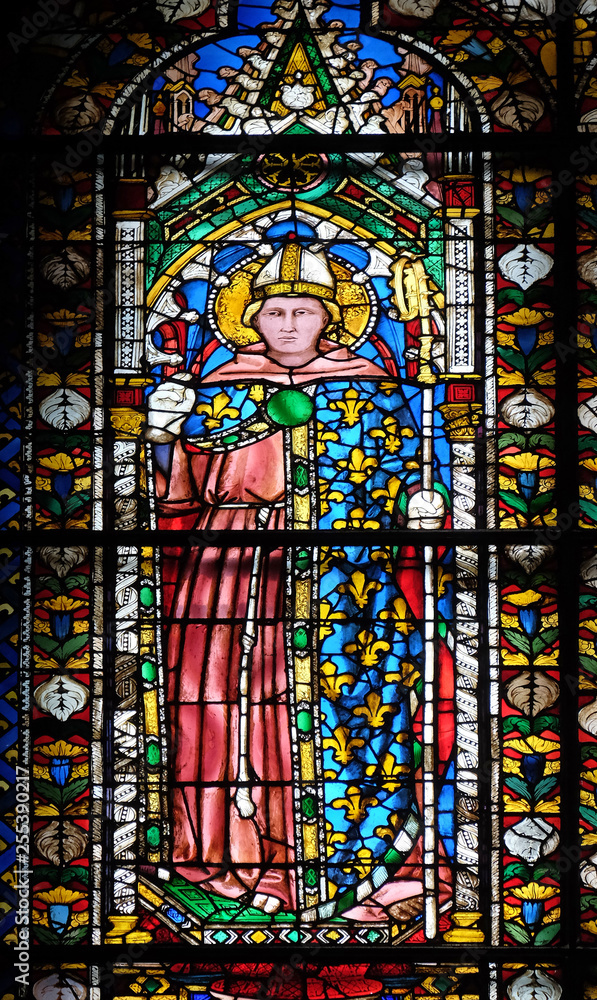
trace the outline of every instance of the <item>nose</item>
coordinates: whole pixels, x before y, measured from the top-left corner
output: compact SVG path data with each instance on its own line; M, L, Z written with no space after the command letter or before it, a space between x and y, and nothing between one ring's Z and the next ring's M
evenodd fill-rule
M295 318L292 313L285 315L283 319L282 326L282 332L295 332L296 328Z

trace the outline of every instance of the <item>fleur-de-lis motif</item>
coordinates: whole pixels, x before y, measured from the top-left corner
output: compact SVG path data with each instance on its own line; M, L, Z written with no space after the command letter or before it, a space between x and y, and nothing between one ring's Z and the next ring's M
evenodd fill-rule
M385 715L391 717L395 712L395 707L390 704L383 704L381 695L374 691L370 691L365 698L365 705L356 707L353 714L363 716L371 728L381 728L385 723Z
M348 643L343 647L345 652L357 654L363 666L375 666L379 663L380 657L384 656L390 649L390 643L384 640L379 639L372 633L365 629L359 632L354 643Z
M327 856L330 857L336 852L337 847L345 843L347 839L347 834L339 831L334 831L331 823L328 821L326 824L326 846Z
M380 522L374 519L365 519L365 510L359 506L351 509L348 513L349 520L339 519L333 522L333 528L339 530L347 528L357 530L363 528L380 529Z
M401 428L395 416L390 415L382 419L382 428L374 428L369 432L371 437L381 439L385 450L392 455L397 453L402 448L404 437L413 437L414 433L412 429L408 427Z
M371 580L360 570L356 570L351 574L349 582L340 584L337 588L339 592L352 595L358 607L361 609L365 608L371 596L375 593L382 589L382 585L378 582Z
M438 597L443 597L447 590L447 585L453 578L453 574L446 570L440 566L437 573L437 580L436 584Z
M345 811L345 817L348 821L359 823L365 818L369 806L374 806L378 804L378 800L373 796L366 796L357 786L350 786L347 790L346 798L333 800L332 805L333 808L343 808Z
M333 563L342 561L346 558L346 554L342 549L325 546L322 546L320 550L320 577L330 572Z
M409 689L409 703L410 711L413 716L416 712L419 700L419 694L417 691L417 683L421 678L421 674L417 665L405 659L401 664L399 672L390 672L386 673L384 678L387 683L397 682L402 684ZM400 741L400 735L396 738Z
M339 436L337 432L332 430L327 430L322 422L317 422L317 455L320 456L327 453L327 441L339 441Z
M347 727L339 725L333 730L334 736L323 739L323 747L326 749L333 749L333 760L337 763L344 765L350 762L354 758L353 749L364 745L364 740L357 737L351 737L350 731Z
M321 666L321 673L320 684L323 695L331 702L337 701L342 695L342 688L346 685L350 686L354 683L355 679L353 675L348 673L337 674L337 665L331 661L327 660Z
M409 773L410 769L409 765L398 763L392 753L387 752L381 760L381 766L378 764L369 765L366 770L368 776L376 776L381 777L382 783L382 787L386 790L393 793L402 785L398 776Z
M239 415L239 411L236 407L232 407L228 405L231 401L231 397L223 390L215 395L211 403L205 402L197 405L196 410L198 414L206 414L204 422L207 429L211 431L220 428L225 418L236 419Z
M387 481L385 487L373 490L371 495L374 500L380 500L385 498L384 510L388 513L392 513L394 508L397 496L400 488L401 482L397 477L390 477Z
M329 513L331 502L340 502L344 499L344 495L340 491L331 489L331 482L321 477L320 476L319 481L320 502L321 512L322 515Z
M407 660L401 662L400 672L388 672L385 676L385 680L389 683L396 681L403 684L407 687L413 687L421 676L419 667L415 664Z
M394 570L389 548L379 548L371 551L370 557L372 561L381 565L384 571L389 574L393 574Z
M349 473L349 480L356 484L364 483L371 475L374 470L378 465L377 459L371 456L367 456L363 450L358 447L351 448L349 460L339 460L337 464L339 468L347 469Z
M376 836L383 840L394 840L395 837L402 825L402 820L397 813L392 813L389 818L389 825L384 827L382 826L376 827L374 832Z
M333 410L339 410L342 414L341 421L351 427L357 424L360 420L362 411L367 412L373 410L373 402L361 399L357 390L350 389L344 392L342 400L329 402L329 408Z
M400 632L401 634L406 635L413 631L414 626L407 620L408 611L406 601L401 597L395 597L391 608L382 610L379 616L382 620L392 622L396 631Z
M373 855L371 849L366 847L361 847L356 853L357 860L343 869L344 872L354 872L361 878L367 877L370 873L373 866Z
M328 636L334 634L334 627L329 623L333 620L345 619L346 615L342 612L338 611L333 611L331 603L325 599L320 602L320 623L319 636L321 641Z

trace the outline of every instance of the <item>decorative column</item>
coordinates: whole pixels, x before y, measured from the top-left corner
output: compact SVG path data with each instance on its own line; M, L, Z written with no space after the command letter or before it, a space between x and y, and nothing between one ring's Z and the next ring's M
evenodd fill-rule
M139 858L157 865L166 857L167 841L163 812L162 768L165 754L165 734L163 730L162 677L158 604L159 574L157 551L151 546L123 545L117 546L115 590L116 616L114 683L117 699L113 722L113 763L114 785L110 792L112 799L115 867L112 930L106 939L111 942L138 940L136 905ZM144 389L155 381L144 372L146 328L145 273L145 220L151 216L146 207L147 184L144 180L120 179L116 194L116 234L114 394L110 414L114 435L113 469L115 528L122 531L125 542L127 530L150 527L152 519L152 498L150 456L142 434L145 421Z
M476 925L481 916L479 905L479 871L478 762L478 708L477 697L479 670L477 601L478 551L475 546L456 545L455 641L454 648L456 675L456 758L455 791L456 847L455 910L452 915L452 928L443 935L446 941L456 943L483 942L484 934ZM448 385L447 402L439 407L444 417L446 434L451 445L453 477L453 525L455 529L469 529L475 527L475 439L482 412L482 405L474 402L474 385L462 383Z

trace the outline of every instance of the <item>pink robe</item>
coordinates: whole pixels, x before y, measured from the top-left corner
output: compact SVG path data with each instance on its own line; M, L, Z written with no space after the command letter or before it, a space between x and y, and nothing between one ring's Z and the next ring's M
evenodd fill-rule
M257 610L258 625L250 672L249 713L250 766L254 775L250 794L256 808L253 818L241 818L234 800L238 770L238 692L241 644L254 549L209 545L192 547L186 557L181 549L164 549L164 594L168 672L168 698L171 739L170 760L174 783L172 807L172 859L177 872L230 899L261 892L279 898L286 909L296 909L294 878L294 832L288 687L283 623L284 549L264 553ZM169 483L159 476L160 527L186 528L204 536L207 543L217 541L208 533L255 527L257 512L264 504L271 508L266 529L284 526L285 482L282 431L256 443L222 454L210 455L176 442ZM292 371L266 357L264 344L251 346L202 380L204 384L266 381L284 386L337 378L389 378L382 368L329 341L320 342L321 356Z

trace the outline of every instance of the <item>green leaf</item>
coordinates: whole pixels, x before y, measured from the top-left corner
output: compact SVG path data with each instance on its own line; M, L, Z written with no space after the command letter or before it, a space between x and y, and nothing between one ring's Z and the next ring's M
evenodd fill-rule
M537 513L546 508L553 502L554 493L552 490L537 494L529 504L531 513Z
M597 504L591 501L581 498L579 501L579 505L582 511L593 521L597 521Z
M581 758L583 762L593 758L597 760L597 742L590 743L584 743L581 747Z
M525 514L528 514L528 503L524 499L517 494L510 491L500 490L499 493L501 499L509 506Z
M520 732L523 737L530 735L530 720L516 716L508 716L503 723L503 733L506 735L514 731Z
M528 576L521 570L517 568L510 568L505 570L503 575L504 585L509 585L514 584L522 589L526 588L528 581Z
M508 346L504 345L499 347L499 357L518 371L524 370L526 361L524 355L519 351L518 351Z
M534 797L536 801L544 797L557 786L558 780L556 776L547 776L539 781L534 788Z
M50 654L54 654L59 647L59 643L44 633L34 633L34 643L43 651Z
M534 946L545 946L554 940L560 932L560 922L555 922L539 930L535 937L534 942Z
M547 876L553 877L557 881L560 873L560 869L557 863L548 861L542 861L535 866L533 872L533 879L537 881Z
M52 945L56 945L60 943L58 935L50 929L37 924L35 928L35 936L43 943Z
M524 226L524 217L519 211L509 207L498 205L496 209L498 214L505 220L518 228L522 229Z
M584 819L594 827L597 827L597 810L593 808L582 805L579 808L580 815Z
M553 585L555 581L553 573L548 571L546 572L539 570L528 579L527 585L532 589L536 589L545 583Z
M496 298L498 306L501 306L510 302L511 302L519 306L523 305L524 301L524 293L522 290L515 288L503 288L498 291Z
M529 371L534 372L553 359L553 345L545 345L533 350L528 359Z
M526 800L530 802L531 796L530 789L528 783L520 777L516 775L507 775L504 780L505 785L512 791Z
M89 635L86 631L85 633L81 633L64 643L61 649L61 655L66 658L83 648L88 642Z
M60 517L63 515L63 505L52 496L48 494L45 491L39 498L39 503L42 508Z
M507 865L504 870L503 876L503 880L507 881L511 878L519 878L526 882L531 881L531 873L528 867L524 864L520 862L514 862Z
M544 432L539 432L529 435L528 444L529 449L534 450L541 447L549 449L553 451L555 447L555 436L552 434Z
M500 447L506 447L513 445L523 450L526 448L526 440L523 434L515 431L507 431L499 436Z
M529 656L531 651L530 641L526 636L514 629L508 628L503 628L503 634L510 644Z
M527 225L532 226L536 226L548 220L551 214L551 206L548 204L540 204L532 207L528 212L526 216Z
M38 590L47 589L55 594L61 594L63 591L63 584L57 577L46 575L37 577Z
M579 662L582 667L588 672L592 674L597 674L597 659L588 656L582 653L579 657Z
M584 221L592 228L597 228L597 213L590 209L586 208L582 208L578 210L578 216Z
M538 733L545 729L549 729L559 733L560 722L559 717L553 714L544 713L535 717L533 721L533 732L537 734Z
M87 926L80 926L70 930L62 936L61 941L66 945L71 945L82 941L87 935Z
M516 941L523 944L530 944L531 940L530 936L526 929L512 921L504 921L504 930Z
M89 583L89 579L85 574L79 573L71 574L65 578L64 582L65 592L67 593L75 589L81 589L85 592L88 592Z
M63 801L61 789L45 779L34 779L33 784L36 791L44 798L56 805L61 806Z
M550 627L542 630L532 641L532 651L534 656L536 656L558 639L558 629L554 627Z
M581 608L593 608L597 610L597 597L593 594L584 594L579 596L579 603Z
M64 510L66 516L70 516L85 506L89 501L89 493L86 491L78 491L80 492L70 494L66 501Z
M583 448L587 448L593 451L597 450L597 434L588 432L583 434L581 440L581 444Z
M67 867L62 871L62 883L67 884L72 881L76 880L86 885L89 883L89 871L86 867L79 865Z
M72 802L84 791L89 787L89 780L85 777L81 777L70 782L63 788L63 800L64 804Z
M48 865L35 866L35 876L37 882L48 881L53 887L61 883L61 869Z
M597 359L587 350L581 350L579 352L581 356L580 361L583 368L593 374L597 372ZM583 434L582 441L584 442L585 439Z

